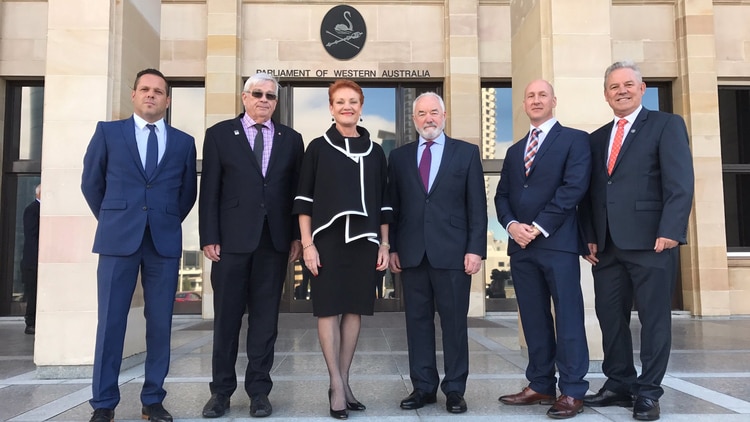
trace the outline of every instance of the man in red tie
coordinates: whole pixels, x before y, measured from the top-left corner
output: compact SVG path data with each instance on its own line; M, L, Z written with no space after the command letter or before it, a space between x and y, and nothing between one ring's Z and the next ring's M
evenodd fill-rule
M588 197L579 207L589 251L585 257L593 266L596 311L602 332L604 353L603 370L608 379L597 394L585 397L584 403L589 406L628 406L634 403L633 417L638 420L656 420L660 417L659 399L663 394L661 383L667 368L671 344L671 301L675 285L678 245L686 243L687 224L692 202L694 178L687 131L683 119L677 115L645 109L641 103L646 87L638 68L633 62L616 62L605 71L604 95L614 113L614 119L591 134L592 174ZM634 301L641 324L640 352L642 373L638 376L633 361L633 348L629 323Z

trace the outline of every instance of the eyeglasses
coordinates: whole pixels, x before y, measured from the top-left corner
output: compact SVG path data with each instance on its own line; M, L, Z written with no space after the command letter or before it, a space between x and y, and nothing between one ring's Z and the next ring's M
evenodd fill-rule
M263 92L259 91L251 91L250 94L253 98L259 99L263 98L264 94ZM277 95L273 93L266 92L265 94L265 98L270 101L273 101L277 99Z

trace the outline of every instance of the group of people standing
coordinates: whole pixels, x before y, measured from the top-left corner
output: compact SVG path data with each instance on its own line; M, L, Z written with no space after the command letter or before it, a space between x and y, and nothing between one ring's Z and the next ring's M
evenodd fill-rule
M412 393L399 403L402 409L417 409L437 401L438 388L445 394L447 412L466 413L465 389L469 371L467 318L471 277L481 269L487 246L487 203L479 147L444 134L446 111L440 95L423 92L413 103L413 121L420 138L393 151L389 158L360 123L365 96L358 83L339 79L327 89L333 125L305 149L300 133L271 119L278 102L278 81L260 72L246 80L241 96L244 112L205 130L199 205L200 246L211 263L211 283L215 294L211 394L201 413L208 419L224 416L237 386L236 363L243 316L247 312L245 388L252 418L272 415L269 397L280 300L288 264L300 259L311 274L311 295L321 348L329 375L329 415L336 419L348 419L348 412L366 410L350 387L350 370L359 337L362 315L373 315L376 274L388 269L402 277ZM591 135L561 126L552 116L556 101L551 84L539 79L527 87L523 103L532 125L529 135L508 150L495 200L500 221L508 232L511 267L529 352L528 386L520 393L499 398L505 404L553 404L547 414L558 419L577 415L584 405L622 405L636 395L634 417L644 420L641 407L657 408L669 350L669 304L674 276L672 247L684 242L692 192L692 170L684 124L678 116L645 110L639 103L645 87L635 66L624 64L607 71L604 94L618 117L628 120L625 137L610 124ZM197 197L194 139L163 122L169 100L167 81L158 70L146 69L137 74L132 95L134 115L126 120L99 123L85 155L81 190L98 221L94 250L98 255L98 321L93 379L92 422L111 422L120 399L118 379L128 312L139 272L145 303L147 357L141 398L143 419L160 422L173 420L162 404L166 393L162 386L169 367L171 319L181 248L181 224ZM580 285L579 254L594 264L597 312L603 329L607 385L593 398L586 397L588 360ZM636 379L628 324L633 297L643 324L643 374ZM441 382L437 368L434 316L436 309L440 317L445 371ZM607 170L610 137L621 143L614 173ZM560 397L556 396L555 366L560 371ZM657 242L644 248L645 237ZM556 325L549 307L553 301Z

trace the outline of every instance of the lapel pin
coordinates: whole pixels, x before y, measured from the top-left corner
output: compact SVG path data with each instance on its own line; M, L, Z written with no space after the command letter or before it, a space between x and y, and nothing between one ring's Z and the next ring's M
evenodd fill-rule
M239 131L238 130L234 130L234 135L237 136L239 135Z
M635 129L631 129L630 133L635 133Z

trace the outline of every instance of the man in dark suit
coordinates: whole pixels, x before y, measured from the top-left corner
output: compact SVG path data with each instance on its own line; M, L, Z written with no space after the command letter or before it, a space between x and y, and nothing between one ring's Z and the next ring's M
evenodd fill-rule
M659 399L664 392L660 385L667 368L671 344L671 301L676 282L677 246L685 243L688 219L692 203L694 178L687 131L683 119L677 115L645 109L641 104L645 88L640 71L633 62L616 62L605 71L604 95L615 115L614 120L591 134L592 174L588 198L582 202L580 209L589 251L585 257L593 266L596 311L602 332L604 357L603 370L608 379L597 394L585 397L584 402L587 406L631 405L635 396L633 417L638 420L654 420L660 417ZM629 323L634 300L641 324L640 354L643 372L638 377L633 362L633 348Z
M436 305L441 322L444 358L445 376L440 386L446 397L446 409L452 413L463 413L468 409L464 397L468 372L468 342L467 321L471 276L479 271L486 253L487 215L483 173L478 146L445 136L445 107L442 98L431 92L420 95L413 103L413 119L420 139L393 150L389 160L389 190L396 220L390 227L391 252L390 268L393 273L401 273L403 284L411 381L415 390L399 404L403 410L417 409L436 401L436 393L440 382L436 363L434 314Z
M24 285L24 297L26 301L25 323L26 325L25 334L35 334L37 291L39 239L40 205L41 185L37 185L35 189L35 200L26 207L23 214L24 245L21 264L22 277L22 281Z
M205 256L212 261L211 281L214 292L214 333L212 367L211 397L204 407L202 416L210 418L220 417L228 410L231 396L237 387L235 368L238 351L238 341L244 312L248 310L248 327L246 339L248 362L245 374L245 389L251 400L250 415L254 417L270 416L272 409L268 396L272 387L270 372L273 364L280 298L289 263L298 259L302 252L297 221L291 214L304 148L302 138L298 132L271 119L278 101L278 83L271 75L259 73L246 80L241 96L245 111L236 118L220 122L208 129L205 136L199 207L200 243Z
M588 382L584 380L589 364L580 276L579 254L585 253L575 210L588 189L591 166L588 133L563 126L552 116L556 101L553 88L546 80L535 80L525 88L523 104L531 125L529 133L507 150L495 198L498 219L509 234L508 251L518 304L529 355L526 376L530 384L519 393L501 396L499 400L509 405L553 404L546 414L553 418L571 418L583 411L583 398L588 388ZM560 372L559 388L562 394L556 399L555 366ZM555 319L552 315L550 297L554 303Z
M135 114L126 120L98 123L85 155L81 186L84 197L98 222L93 249L99 256L97 276L98 316L91 405L95 409L91 422L110 422L114 417L114 410L120 399L118 380L128 315L139 272L143 289L146 323L146 348L145 377L141 395L143 417L152 421L172 421L172 416L161 406L166 393L162 385L169 369L172 313L182 249L181 225L196 200L196 155L193 137L166 124L163 119L170 101L167 81L159 70L147 69L137 74L131 98Z

